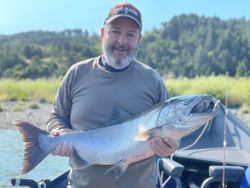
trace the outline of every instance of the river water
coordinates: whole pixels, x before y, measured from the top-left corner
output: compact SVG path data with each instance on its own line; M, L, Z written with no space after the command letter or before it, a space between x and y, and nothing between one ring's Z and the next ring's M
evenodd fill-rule
M19 171L21 168L22 164L23 150L23 146L18 132L14 130L0 130L0 188L11 188L10 179L14 177L19 177ZM21 178L26 178L33 179L39 181L42 179L53 179L64 172L68 169L68 159L65 157L59 157L50 155L44 160L34 169L26 175L21 176Z

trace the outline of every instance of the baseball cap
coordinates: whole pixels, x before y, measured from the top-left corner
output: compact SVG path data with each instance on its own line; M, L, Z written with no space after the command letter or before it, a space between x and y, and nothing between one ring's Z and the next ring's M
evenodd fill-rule
M131 4L129 3L121 3L114 5L109 12L109 13L104 22L104 24L107 24L118 18L123 17L129 18L137 23L140 29L142 29L142 25L141 14L139 10Z

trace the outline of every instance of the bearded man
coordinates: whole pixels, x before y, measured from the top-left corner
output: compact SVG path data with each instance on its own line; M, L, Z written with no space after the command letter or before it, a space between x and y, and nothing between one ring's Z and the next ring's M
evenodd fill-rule
M79 62L71 66L63 79L56 95L50 117L47 123L48 131L55 136L59 135L72 130L88 130L108 126L107 122L111 120L115 108L122 108L132 115L136 115L167 99L168 95L163 81L158 73L150 67L136 60L136 56L141 36L142 27L141 12L131 4L127 3L119 3L111 8L108 15L105 20L103 28L101 28L102 48L103 54L97 57ZM130 165L125 174L118 179L115 179L112 173L104 173L111 167L108 165L93 165L83 169L75 169L72 165L68 177L69 183L68 187L91 188L125 188L129 187L134 188L153 188L157 186L158 169L156 161L156 156L144 160ZM157 139L150 140L154 153L159 156L166 156L172 154L177 148L179 144L172 140ZM72 144L67 142L57 146L53 154L63 156L71 156L72 152Z

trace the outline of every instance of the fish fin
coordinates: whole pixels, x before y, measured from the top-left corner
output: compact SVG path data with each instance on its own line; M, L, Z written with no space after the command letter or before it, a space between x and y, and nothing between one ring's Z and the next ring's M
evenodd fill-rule
M115 178L117 179L121 177L126 171L129 165L129 163L125 160L121 159L123 160L121 160L113 166L107 170L104 174L105 175L111 171L114 171Z
M77 169L77 170L86 168L90 166L91 166L91 164L79 156L79 155L76 149L73 147L72 155L71 156L69 160L69 164L72 168Z
M134 140L137 141L147 141L147 140L155 138L160 136L161 132L161 127L156 127L158 128L154 128L147 131L142 132L135 136Z
M37 166L50 152L50 151L40 147L39 139L40 139L43 135L45 140L46 138L47 132L35 126L30 123L25 121L18 120L14 122L15 125L18 129L21 135L21 138L23 142L24 146L24 152L23 163L22 168L20 174L22 175L27 173Z
M106 126L113 125L121 122L127 119L132 117L134 115L130 113L126 111L126 110L119 106L114 106L112 110L111 119L105 123Z

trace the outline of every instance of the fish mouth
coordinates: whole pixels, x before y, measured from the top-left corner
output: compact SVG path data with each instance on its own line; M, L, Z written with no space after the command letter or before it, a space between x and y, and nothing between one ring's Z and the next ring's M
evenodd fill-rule
M199 115L203 114L212 113L215 111L216 107L219 102L220 101L218 101L214 98L210 96L206 96L206 97L199 99L197 99L196 103L192 106L189 114L192 115L197 114L195 115L201 114Z
M187 112L187 116L182 117L182 119L183 125L187 126L192 125L193 129L195 129L206 123L215 117L216 114L215 111L217 104L218 106L219 100L217 100L211 96L205 96L203 97L198 97L193 100L190 105L191 109Z

